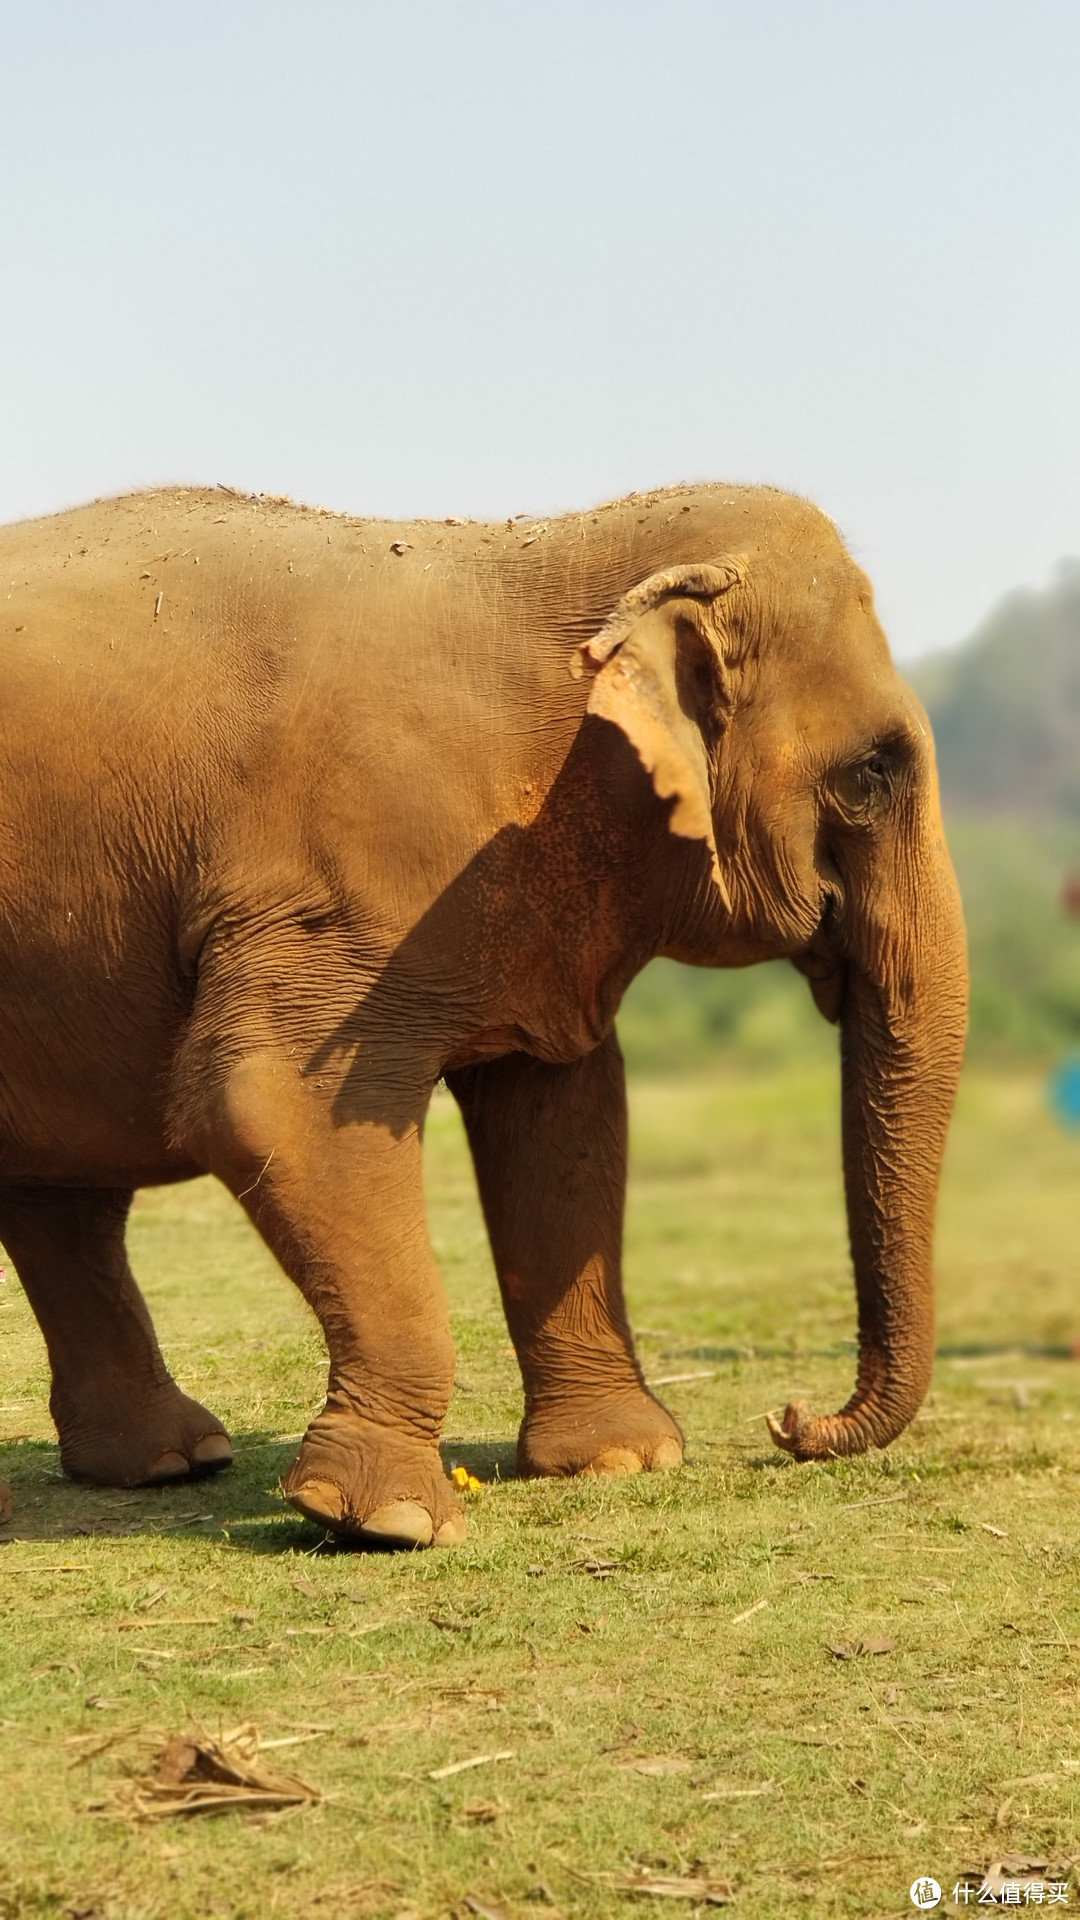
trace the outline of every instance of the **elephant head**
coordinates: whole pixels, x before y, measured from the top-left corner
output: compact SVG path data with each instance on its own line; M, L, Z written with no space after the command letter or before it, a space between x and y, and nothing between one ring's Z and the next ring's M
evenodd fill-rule
M769 1424L775 1442L800 1460L855 1453L891 1442L917 1412L929 1383L933 1354L932 1237L939 1173L962 1058L967 1004L965 942L959 896L942 829L932 739L921 705L895 672L866 581L823 516L801 507L770 543L657 571L625 595L597 634L578 649L578 670L593 675L587 708L625 733L669 811L669 831L707 848L699 895L664 950L694 964L738 965L785 955L807 976L820 1011L840 1024L845 1190L859 1313L859 1364L855 1392L839 1414L818 1417L800 1403Z

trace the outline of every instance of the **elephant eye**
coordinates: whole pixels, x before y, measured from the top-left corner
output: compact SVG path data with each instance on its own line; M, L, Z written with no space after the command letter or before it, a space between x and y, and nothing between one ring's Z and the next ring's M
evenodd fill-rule
M866 740L826 775L824 786L825 804L842 823L855 827L871 825L885 816L906 790L918 767L918 744L905 728L899 727Z
M842 819L851 824L868 823L888 804L893 794L897 771L894 760L885 745L862 753L835 772L830 782L832 804Z

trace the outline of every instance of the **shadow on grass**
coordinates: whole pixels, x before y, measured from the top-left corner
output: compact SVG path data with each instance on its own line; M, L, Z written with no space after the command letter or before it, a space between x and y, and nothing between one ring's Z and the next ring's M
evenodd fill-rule
M12 1487L13 1519L0 1528L0 1545L17 1542L49 1542L136 1537L203 1540L234 1550L263 1554L381 1551L338 1540L290 1509L280 1493L280 1483L296 1455L296 1440L285 1442L263 1430L234 1434L235 1463L220 1474L154 1487L121 1489L72 1482L61 1472L58 1445L34 1439L0 1443L0 1477ZM483 1481L515 1478L513 1443L451 1438L442 1444L442 1459L448 1472L458 1464Z
M800 1362L818 1360L832 1361L848 1359L857 1354L856 1341L844 1339L827 1347L795 1346L790 1341L772 1344L750 1343L740 1346L721 1346L706 1344L663 1348L663 1360L695 1360L713 1364L730 1363L748 1364L773 1361L788 1364L794 1359Z
M440 1450L444 1466L449 1474L455 1466L464 1467L469 1473L484 1482L516 1479L516 1442L512 1440L478 1441L456 1436L451 1436L441 1441Z
M839 1361L857 1355L857 1343L849 1338L823 1347L755 1343L742 1346L723 1346L704 1344L664 1348L664 1360L687 1359L717 1364L734 1363L809 1361ZM954 1342L937 1346L936 1359L982 1359L1007 1358L1080 1359L1077 1348L1066 1344Z
M296 1452L296 1442L284 1442L267 1432L242 1432L234 1437L235 1463L222 1473L156 1487L115 1488L70 1481L61 1470L58 1445L34 1439L0 1443L0 1477L11 1485L13 1518L0 1532L0 1541L55 1541L82 1538L123 1538L132 1536L210 1538L232 1537L233 1527L255 1521L263 1524L286 1513L277 1486Z
M995 1344L972 1342L956 1342L936 1348L937 1359L969 1359L973 1360L1016 1357L1064 1360L1078 1360L1080 1356L1076 1349L1068 1344L1008 1343Z

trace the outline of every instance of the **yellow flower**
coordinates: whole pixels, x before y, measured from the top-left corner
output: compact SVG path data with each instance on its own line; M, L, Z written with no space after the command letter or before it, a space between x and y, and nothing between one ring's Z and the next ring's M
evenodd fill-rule
M477 1478L470 1474L464 1466L458 1465L453 1468L450 1475L453 1484L461 1490L476 1491L480 1489L483 1483Z

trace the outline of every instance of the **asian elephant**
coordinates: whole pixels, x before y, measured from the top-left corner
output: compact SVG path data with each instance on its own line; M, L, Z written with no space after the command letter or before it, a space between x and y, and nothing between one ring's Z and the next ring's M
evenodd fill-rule
M841 1035L845 1185L858 1301L860 1355L854 1396L832 1417L792 1404L772 1438L801 1460L886 1446L920 1407L933 1360L932 1233L939 1171L967 1018L965 944L924 711L894 670L865 579L820 511L778 491L711 485L649 493L546 523L390 525L219 491L164 490L0 530L0 1232L47 1340L62 1461L71 1476L120 1486L168 1480L227 1464L228 1436L170 1377L125 1253L125 1220L135 1188L214 1172L232 1191L321 1321L329 1352L328 1393L285 1484L294 1507L344 1536L406 1546L459 1541L465 1522L437 1449L454 1367L447 1310L426 1232L420 1171L424 1113L442 1075L462 1107L525 1397L519 1469L534 1476L674 1467L683 1457L679 1427L643 1384L624 1308L620 1267L626 1156L625 1078L613 1022L625 987L654 955L728 968L787 955Z

